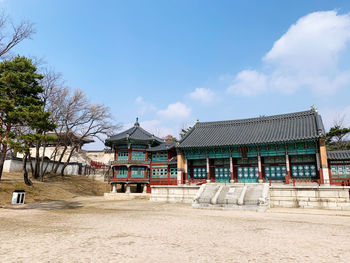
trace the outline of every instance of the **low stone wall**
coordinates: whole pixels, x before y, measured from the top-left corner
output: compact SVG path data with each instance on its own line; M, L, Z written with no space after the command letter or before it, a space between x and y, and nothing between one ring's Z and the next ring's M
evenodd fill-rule
M150 194L140 193L104 193L104 199L107 200L117 200L122 201L138 199L142 199L149 200L150 198Z
M324 186L279 186L274 186L274 185L270 187L270 207L284 207L282 208L291 207L310 208L323 209L346 210L350 210L350 204L349 191L350 187Z
M151 186L151 195L150 200L156 202L160 202L181 203L192 203L193 200L196 195L198 190L199 190L200 186L176 185L164 185L160 186Z

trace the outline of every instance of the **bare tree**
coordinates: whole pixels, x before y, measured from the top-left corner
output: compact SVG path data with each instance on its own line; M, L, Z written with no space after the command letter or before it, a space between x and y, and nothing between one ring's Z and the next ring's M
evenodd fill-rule
M53 168L52 172L57 173L60 164L64 163L63 167L60 172L63 177L64 171L74 154L81 149L84 143L97 139L103 141L103 136L111 134L121 127L118 125L113 125L113 119L107 106L99 104L92 104L81 90L74 90L74 92L70 92L68 88L54 88L52 91L53 96L48 96L47 109L52 113L51 117L53 122L57 125L55 132L57 139L55 149L54 148L52 159L57 161L56 165Z
M56 72L51 69L45 68L42 70L44 77L39 84L45 89L41 96L43 103L44 110L50 112L56 112L60 109L59 104L54 103L54 105L51 104L57 100L61 100L65 90L64 86L64 82L61 74ZM41 181L43 181L44 175L47 169L48 165L44 168L44 161L45 157L46 147L48 140L44 142L38 142L36 145L35 167L34 172L34 177L40 176ZM40 156L40 149L43 143L43 149L41 159ZM43 138L50 138L46 136L46 131L41 135L44 135ZM51 116L51 120L55 123L56 119ZM53 157L52 155L50 159Z
M75 139L70 141L72 147L68 156L67 160L64 165L61 171L61 176L64 176L64 171L68 164L74 152L81 149L81 148L86 141L93 139L97 139L103 142L103 134L108 136L121 127L112 123L112 117L110 113L109 108L103 105L99 104L92 104L86 99L85 94L81 91L77 90L73 93L71 104L69 105L66 117L67 122L66 130L72 133L74 136L67 137L70 139L73 138Z
M31 39L32 35L36 33L34 26L30 21L24 20L18 24L14 24L10 18L2 10L0 13L0 59L5 59L10 55L10 51L17 45L21 42L26 39Z

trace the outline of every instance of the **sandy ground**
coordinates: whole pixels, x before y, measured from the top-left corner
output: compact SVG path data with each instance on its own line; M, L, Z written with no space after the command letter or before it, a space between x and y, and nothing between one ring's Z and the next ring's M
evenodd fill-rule
M145 200L127 201L106 201L99 197L86 197L67 200L42 203L33 203L17 208L0 208L0 262L349 262L350 254L350 213L321 210L283 209L272 209L265 213L241 211L203 210L193 209L188 205L176 204L154 203Z

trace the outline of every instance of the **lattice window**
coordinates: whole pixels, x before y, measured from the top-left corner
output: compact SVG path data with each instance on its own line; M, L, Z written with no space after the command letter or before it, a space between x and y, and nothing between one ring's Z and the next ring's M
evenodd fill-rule
M173 178L177 178L177 168L170 168L170 177Z
M123 152L118 152L118 160L128 160L128 155L129 155L128 151L121 151Z
M143 161L145 160L145 152L143 151L132 151L132 160L136 160Z
M193 178L191 179L205 179L207 176L207 169L203 167L199 167L201 168L193 168Z
M126 167L118 167L116 171L117 177L118 178L127 178L128 171Z
M331 172L332 178L336 179L337 178L350 178L350 165L331 165Z

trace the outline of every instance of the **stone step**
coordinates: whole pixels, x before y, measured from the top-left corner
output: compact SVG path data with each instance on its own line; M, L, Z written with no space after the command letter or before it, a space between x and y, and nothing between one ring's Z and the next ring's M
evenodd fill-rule
M267 184L249 184L241 185L243 184L233 185L206 184L201 186L201 188L198 192L198 194L193 203L193 207L200 208L214 208L243 209L251 210L256 208L257 211L265 211L269 206L269 188Z

